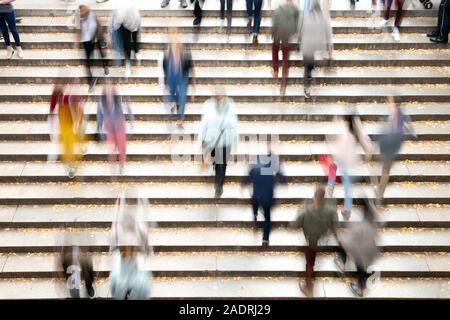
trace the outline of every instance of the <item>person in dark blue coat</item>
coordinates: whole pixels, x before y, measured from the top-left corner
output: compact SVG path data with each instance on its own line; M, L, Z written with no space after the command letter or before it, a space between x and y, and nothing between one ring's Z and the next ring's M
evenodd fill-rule
M274 190L276 182L286 183L287 181L280 168L277 160L271 152L269 155L261 155L257 156L257 163L251 167L248 175L244 178L243 183L244 185L252 183L253 187L252 203L254 219L254 226L256 226L257 216L259 207L263 208L265 220L263 230L263 242L262 244L263 248L267 248L269 244L269 236L271 228L271 220L270 213L271 209L275 203L274 196Z

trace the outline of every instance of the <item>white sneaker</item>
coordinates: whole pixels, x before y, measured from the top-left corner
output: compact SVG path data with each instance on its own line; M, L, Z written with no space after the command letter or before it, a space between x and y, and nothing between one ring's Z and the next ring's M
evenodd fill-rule
M127 78L131 76L131 64L130 62L126 62L125 73L125 77Z
M400 41L400 33L398 28L394 26L393 28L393 32L392 34L395 40L396 41Z
M21 46L17 46L19 47L16 47L17 54L20 59L23 59L24 55L23 51Z
M11 59L14 53L14 51L12 47L10 46L9 45L6 49L6 59Z
M140 52L136 52L138 53L135 53L135 55L137 62L138 67L142 66L141 65L142 54Z
M380 28L385 28L387 26L388 22L389 21L384 19L380 22L379 27Z

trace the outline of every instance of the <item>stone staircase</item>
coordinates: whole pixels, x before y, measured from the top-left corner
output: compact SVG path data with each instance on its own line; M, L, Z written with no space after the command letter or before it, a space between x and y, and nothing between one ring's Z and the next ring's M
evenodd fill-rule
M110 297L108 278L110 262L108 237L118 191L135 187L150 201L149 220L158 224L149 231L149 241L155 249L147 267L154 273L151 298L304 298L298 287L298 278L304 276L305 262L302 251L305 241L302 231L288 227L303 201L312 197L315 181L327 181L316 156L325 152L324 135L335 132L332 116L350 114L355 110L362 118L366 132L375 140L380 134L381 122L387 114L386 95L395 92L412 121L419 141L406 141L392 170L392 181L385 193L386 207L379 209L381 223L379 245L382 252L373 269L380 272L380 278L369 286L367 298L450 298L450 46L432 44L423 34L435 25L436 11L407 9L400 43L370 26L364 0L355 11L349 10L347 1L334 1L331 13L335 47L333 69L316 68L311 101L305 101L302 94L303 61L299 52L292 52L289 84L285 96L279 96L279 81L271 77L270 11L264 6L260 44L254 48L245 30L244 1L236 1L232 33L229 39L221 29L217 2L207 2L200 33L192 25L191 12L178 8L177 0L173 0L169 9L159 9L159 1L142 1L142 65L133 67L132 77L125 79L122 70L111 69L111 76L122 94L130 96L137 123L129 134L128 161L124 175L114 172L107 162L107 148L94 141L96 110L95 100L102 87L98 86L84 109L89 116L85 157L74 180L69 180L62 163L46 163L47 155L56 149L50 142L46 120L53 80L65 72L84 79L83 52L73 49L74 31L67 27L66 7L55 0L37 2L25 0L16 4L18 15L24 18L19 26L25 54L25 59L0 60L0 299L65 298L68 294L57 263L57 254L63 235L69 234L93 254L94 268L98 275L97 292L102 299ZM244 160L229 165L222 199L214 199L212 169L203 172L192 160L201 154L196 140L201 112L201 103L211 95L215 85L222 85L237 103L240 141L235 155L257 154L265 149L265 142L244 141L246 136L258 134L278 134L277 150L290 184L277 188L278 205L272 213L273 227L269 251L260 251L262 234L253 232L249 193L240 191L239 182L249 169ZM181 39L192 51L195 67L195 90L190 90L184 131L165 121L166 110L162 102L163 87L159 83L162 73L158 66L172 26L181 32ZM339 278L333 263L337 242L331 237L322 240L316 266L315 298L353 297L347 285L356 271L352 265L344 278ZM373 197L373 189L364 181L382 171L374 161L353 169L351 173L362 181L354 185L355 210L349 222L340 222L341 227L361 219L358 205L365 196ZM111 4L94 5L100 18L107 18ZM171 134L190 135L193 141L173 142ZM343 189L339 184L334 191L340 207L343 199ZM173 153L186 156L183 162L171 162ZM99 84L103 83L100 61L96 61ZM81 94L88 94L84 80L77 88Z

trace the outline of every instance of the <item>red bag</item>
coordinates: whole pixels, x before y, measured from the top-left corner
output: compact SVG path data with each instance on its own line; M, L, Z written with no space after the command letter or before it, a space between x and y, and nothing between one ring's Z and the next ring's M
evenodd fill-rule
M328 176L329 180L328 178L329 181L334 179L336 183L339 183L339 177L336 176L337 167L335 163L333 161L331 155L327 154L321 154L323 155L318 155L318 159L324 171L324 173Z

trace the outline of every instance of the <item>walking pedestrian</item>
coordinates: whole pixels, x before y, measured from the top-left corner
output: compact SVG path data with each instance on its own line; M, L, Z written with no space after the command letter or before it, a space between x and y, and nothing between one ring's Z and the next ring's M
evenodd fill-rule
M141 23L141 17L138 9L135 4L121 3L114 11L112 20L113 24L112 29L117 30L121 40L120 43L124 52L125 62L125 76L130 78L131 72L131 53L133 50L139 66L141 59L141 55L139 51L139 31Z
M66 285L69 290L71 298L77 299L81 297L80 290L81 280L84 280L86 291L89 298L93 300L96 296L95 283L95 277L93 268L92 257L81 250L80 246L74 245L69 246L63 246L61 254L61 264L64 278L66 279Z
M230 156L231 150L237 139L237 125L238 121L236 113L233 99L226 96L224 91L217 89L214 97L207 100L204 104L201 122L201 130L199 137L202 144L203 156L204 164L211 159L215 172L215 197L220 198L223 192L223 187L225 179L227 164Z
M252 183L253 187L252 203L254 228L256 227L258 211L260 207L263 209L265 222L264 222L262 248L268 248L269 244L269 238L271 227L271 208L275 205L274 192L275 186L277 182L287 183L287 179L282 172L278 162L273 154L269 153L268 155L257 155L257 163L251 167L248 176L245 177L243 181L243 185Z
M350 283L349 286L353 293L359 297L363 296L367 280L370 276L368 270L375 260L379 253L376 243L377 232L376 217L376 209L374 204L368 199L364 199L362 211L363 213L363 221L354 223L346 230L338 233L338 238L339 246L338 250L339 256L333 260L340 274L344 275L347 258L350 257L354 262L356 266L357 283Z
M119 165L119 170L120 174L124 174L124 169L126 158L126 126L122 103L122 98L118 95L114 86L109 81L104 87L102 95L99 101L97 116L97 125L100 135L104 132L106 132L106 141L110 144L111 150L109 154L109 161L114 162L116 157L115 155L116 149L118 153ZM132 123L134 122L134 117L130 107L126 104L127 110ZM103 130L103 125L106 130Z
M272 48L272 55L273 77L278 79L279 59L279 51L281 46L282 56L282 76L280 94L284 95L285 93L287 82L289 66L289 58L290 46L289 41L291 37L297 30L299 15L299 10L293 2L292 0L287 0L282 4L272 13L272 37L273 41Z
M147 269L146 264L146 259L150 249L148 245L148 225L144 210L147 203L142 198L138 197L138 207L128 205L126 195L124 192L119 195L115 220L113 220L111 238L111 249L113 261L110 276L111 295L116 299L144 300L149 298L152 275Z
M261 16L261 12L262 8L263 0L246 0L246 4L247 16L248 20L247 25L249 32L253 34L252 41L253 44L256 45L258 44L258 36L260 32Z
M168 94L165 98L166 103L174 103L175 105L171 108L171 112L176 111L177 115L176 117L178 126L182 127L184 119L184 113L187 97L187 93L190 75L193 70L193 61L190 52L184 48L179 41L177 36L174 34L167 50L164 56L163 63L163 67L165 78L165 83L167 88Z
M431 41L437 43L448 43L448 37L450 25L450 0L441 0L439 7L438 13L438 17L437 28L427 34Z
M314 203L312 208L307 208L306 210L299 214L295 221L291 223L291 227L299 228L299 227L303 228L304 235L306 240L306 245L304 251L306 262L306 270L305 281L300 281L299 284L300 289L307 297L311 297L313 293L313 284L314 266L318 249L318 241L330 231L336 236L336 229L338 221L338 218L336 209L328 203L326 203L325 196L325 191L323 187L317 184L314 196Z
M100 53L102 60L105 75L109 75L109 70L107 64L105 48L104 33L103 35L102 27L96 17L95 13L84 4L79 6L80 16L80 28L79 39L84 49L86 57L86 67L88 78L89 92L92 92L96 81L96 78L93 77L91 69L91 57L94 51L95 47L97 47Z
M24 57L19 34L17 30L16 23L16 12L12 4L16 0L0 0L0 28L2 35L6 48L6 59L11 59L17 50L17 56L21 59ZM15 50L12 48L10 39L9 30L12 34L15 42Z
M382 172L378 186L376 188L377 198L382 199L388 182L390 177L390 170L395 159L401 147L404 140L404 135L408 134L412 135L414 139L418 139L413 128L410 124L409 117L403 114L402 110L396 102L394 96L388 96L387 101L389 105L390 114L388 120L388 126L385 131L381 136L379 140L380 158L382 165Z
M312 71L315 66L315 56L316 52L320 52L327 51L330 58L332 54L332 44L331 29L328 24L318 2L313 2L311 10L304 19L303 25L301 30L300 47L303 56L304 70L304 95L308 100L310 97L310 89L312 82Z
M404 0L395 0L397 9L396 12L396 16L394 24L393 31L392 35L396 41L400 41L400 28L403 16L403 8ZM385 9L384 19L381 21L380 28L386 28L390 15L391 9L393 2L393 0L386 0L385 7L386 11Z

